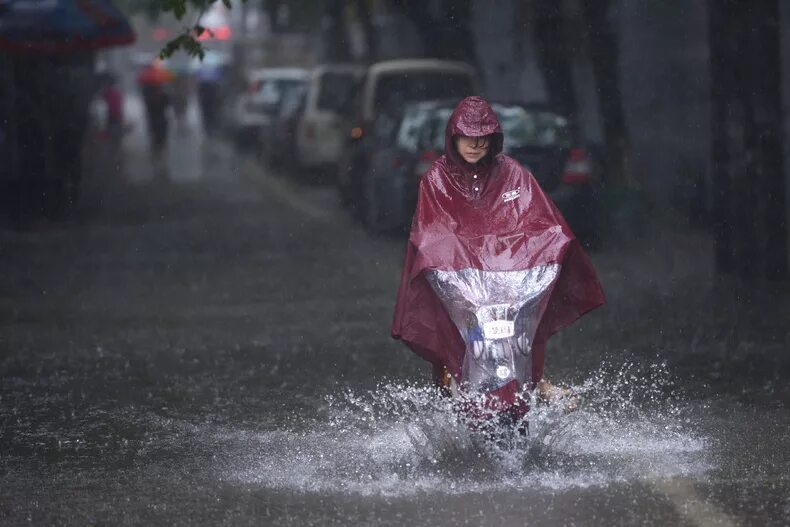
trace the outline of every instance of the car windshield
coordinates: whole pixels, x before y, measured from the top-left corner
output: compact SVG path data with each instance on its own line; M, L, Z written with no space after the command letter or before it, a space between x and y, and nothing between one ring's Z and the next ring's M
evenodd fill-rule
M572 142L570 128L567 119L554 113L543 110L528 110L520 106L505 106L496 104L492 106L500 122L504 135L504 150L528 147L558 147L569 148ZM449 108L438 108L434 112L429 121L423 126L421 143L429 149L441 151L444 147L444 137L446 127L453 110Z
M274 111L281 103L287 93L294 91L304 90L306 84L304 80L288 79L264 79L259 83L259 87L252 99L255 105L267 111Z
M473 92L471 77L467 74L459 72L418 72L392 74L384 75L377 82L374 102L375 108L379 111L390 113L397 113L406 103L432 99L453 98L459 99Z
M373 136L379 145L384 146L391 146L396 137L399 127L398 117L388 114L383 113L378 115L373 124Z
M410 152L417 152L420 142L420 134L425 125L430 115L430 110L423 108L410 108L405 114L400 123L396 141L399 147Z
M279 115L283 117L291 117L302 111L306 95L306 86L302 86L291 90L286 90L283 94L279 109Z
M443 151L445 146L445 132L449 120L453 112L453 108L437 108L431 117L430 122L425 128L422 143L429 149L439 151Z
M320 110L341 111L353 92L356 83L354 75L349 73L326 72L321 76L320 85L316 106Z
M571 133L567 119L554 113L543 110L531 110L518 106L493 105L494 110L500 122L504 135L504 147L505 151L516 148L533 147L545 148L550 147L558 147L567 148L571 146Z

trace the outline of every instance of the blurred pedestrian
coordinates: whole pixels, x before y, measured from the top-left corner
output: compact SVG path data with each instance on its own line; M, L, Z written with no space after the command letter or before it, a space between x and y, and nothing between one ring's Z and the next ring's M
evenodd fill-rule
M227 64L223 55L216 53L207 53L196 74L198 104L200 108L204 133L208 136L212 136L219 132L221 109L223 101L223 92L227 75Z
M123 168L122 143L126 130L126 126L124 112L124 100L123 93L119 86L117 77L114 73L110 72L104 76L104 84L102 92L102 97L106 110L106 114L104 126L103 135L106 139L110 150L111 164L115 169L117 173L122 172Z
M187 115L192 87L192 82L191 59L185 54L178 54L167 60L168 70L173 73L172 88L171 92L173 113L176 121L176 128L181 134L185 134L189 132L188 120Z
M145 107L152 155L158 169L163 168L163 154L167 144L168 130L168 119L167 112L172 103L170 92L170 84L174 79L174 75L163 67L161 60L156 59L142 70L138 76L138 81Z
M173 83L173 109L176 121L177 128L179 132L184 133L188 132L187 115L186 117L189 101L189 95L190 79L185 73L177 73Z
M220 106L220 90L221 86L219 80L212 76L204 76L199 77L197 91L204 132L208 136L213 136L218 130Z

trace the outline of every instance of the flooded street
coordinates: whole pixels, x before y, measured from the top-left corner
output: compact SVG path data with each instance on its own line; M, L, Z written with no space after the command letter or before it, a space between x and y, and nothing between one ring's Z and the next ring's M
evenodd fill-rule
M530 434L504 449L459 424L449 403L432 393L428 366L388 335L405 240L371 236L344 213L333 188L311 185L235 154L221 140L211 144L191 131L172 138L169 179L154 178L139 137L130 139L125 178L94 173L82 212L68 222L0 232L0 524L426 525L786 525L790 516L790 415L787 294L736 298L711 284L708 243L700 234L667 235L630 244L607 244L591 255L608 294L608 304L554 338L547 354L547 373L553 381L574 386L582 395L581 409L570 414L539 406L530 414Z

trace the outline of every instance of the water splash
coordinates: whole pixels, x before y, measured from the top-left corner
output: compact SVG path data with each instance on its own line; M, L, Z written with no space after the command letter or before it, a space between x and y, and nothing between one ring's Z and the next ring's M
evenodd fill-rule
M665 365L624 365L617 367L605 366L573 389L583 402L576 412L566 413L560 405L533 405L528 415L530 433L524 437L512 433L512 427L496 431L508 441L490 441L490 426L484 434L460 420L450 400L438 396L433 388L392 383L367 393L346 392L338 396L328 397L319 417L303 424L304 431L278 431L248 435L246 453L235 465L227 479L291 491L399 495L427 492L463 493L525 488L559 489L705 473L710 467L706 457L706 439L693 430L690 409L674 386Z

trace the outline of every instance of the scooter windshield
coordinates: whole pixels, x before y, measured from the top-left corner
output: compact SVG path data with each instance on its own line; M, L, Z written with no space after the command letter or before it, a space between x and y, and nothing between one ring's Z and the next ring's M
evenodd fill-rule
M461 334L466 347L462 371L462 383L471 389L489 393L516 379L522 386L531 380L531 355L532 343L542 314L560 270L560 264L551 264L520 271L485 271L469 268L456 271L431 270L427 272L427 279Z

